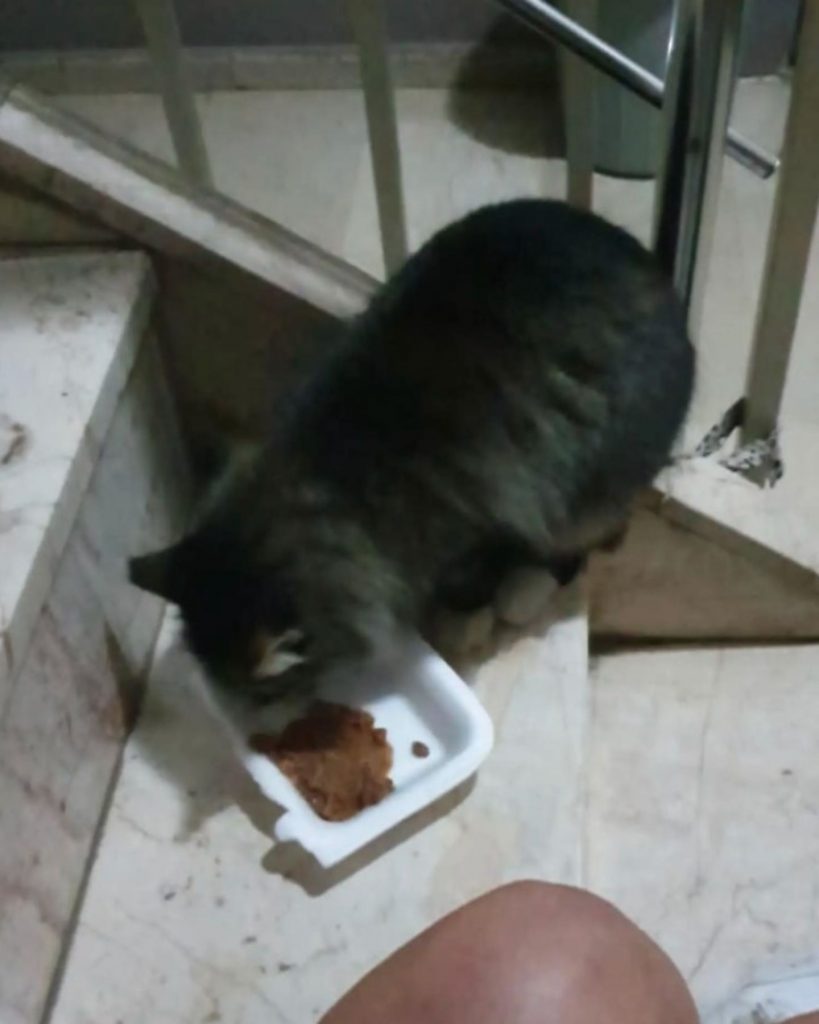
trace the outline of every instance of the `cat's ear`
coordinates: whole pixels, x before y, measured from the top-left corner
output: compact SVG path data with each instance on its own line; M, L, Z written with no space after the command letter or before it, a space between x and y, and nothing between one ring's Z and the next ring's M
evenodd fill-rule
M141 589L173 603L179 603L182 589L178 554L180 545L175 545L166 549L147 555L131 559L128 565L128 571L130 582Z
M277 636L265 634L259 638L259 655L253 670L253 676L258 679L265 679L280 675L307 660L304 635L299 629L289 629Z

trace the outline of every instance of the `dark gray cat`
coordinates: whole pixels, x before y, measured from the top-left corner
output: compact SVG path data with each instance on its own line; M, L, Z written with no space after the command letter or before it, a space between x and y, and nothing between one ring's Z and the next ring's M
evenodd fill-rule
M301 661L321 665L380 646L397 625L421 626L433 606L465 610L487 603L504 574L521 563L542 563L563 583L578 571L585 555L623 529L632 500L665 465L690 400L694 361L680 304L652 256L632 237L601 219L556 202L529 200L487 207L442 230L385 286L292 402L266 446L241 464L217 487L192 534L167 551L132 561L132 580L180 605L190 646L217 684L265 699Z

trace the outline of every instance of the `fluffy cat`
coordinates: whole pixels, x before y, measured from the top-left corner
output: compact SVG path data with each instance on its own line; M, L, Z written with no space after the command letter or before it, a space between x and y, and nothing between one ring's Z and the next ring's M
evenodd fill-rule
M421 627L431 608L442 604L464 611L485 604L505 574L522 563L543 563L564 583L578 570L585 555L624 527L632 500L665 465L689 404L695 363L680 303L654 259L634 238L600 218L553 201L522 200L486 207L441 230L386 284L295 396L264 447L236 465L216 489L190 535L169 550L131 562L132 580L180 605L190 646L214 681L231 691L267 700L281 681L298 679L304 661L318 667L380 646L400 626Z

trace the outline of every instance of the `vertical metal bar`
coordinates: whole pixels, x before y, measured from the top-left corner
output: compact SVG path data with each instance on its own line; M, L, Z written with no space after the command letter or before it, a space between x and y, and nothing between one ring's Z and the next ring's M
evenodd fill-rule
M781 168L771 226L746 388L746 402L743 441L747 443L768 438L777 424L803 291L813 234L819 208L819 139L816 122L819 105L819 1L809 0L805 3L783 148Z
M661 261L668 270L688 311L690 329L695 336L699 327L704 287L715 222L727 128L735 77L737 45L741 20L742 0L676 0L674 31L664 106L664 143L662 168L657 187L654 223L654 247Z
M368 128L372 166L385 266L388 273L394 272L405 260L408 250L399 144L393 86L388 58L386 24L381 0L348 0L348 12L358 48Z
M567 184L567 200L572 206L591 210L593 203L594 140L595 133L594 70L583 60L565 49L561 49L561 60L563 72L564 111L566 146ZM592 29L596 20L597 0L568 0L567 7L572 20Z
M211 170L195 103L193 87L186 65L173 0L134 0L136 9L142 24L151 57L159 79L165 113L180 170L193 181L208 187L212 184Z

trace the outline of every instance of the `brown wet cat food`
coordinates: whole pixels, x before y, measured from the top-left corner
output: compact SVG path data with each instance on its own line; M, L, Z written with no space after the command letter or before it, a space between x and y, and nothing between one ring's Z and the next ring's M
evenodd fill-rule
M411 748L412 753L416 758L423 759L428 757L430 753L429 747L424 743L420 741L414 741Z
M384 729L375 727L374 718L367 712L328 702L315 702L304 717L291 722L278 736L256 735L250 738L250 747L270 758L295 786L319 816L328 821L344 821L380 801L392 791L393 784L389 776L393 760L393 753Z

